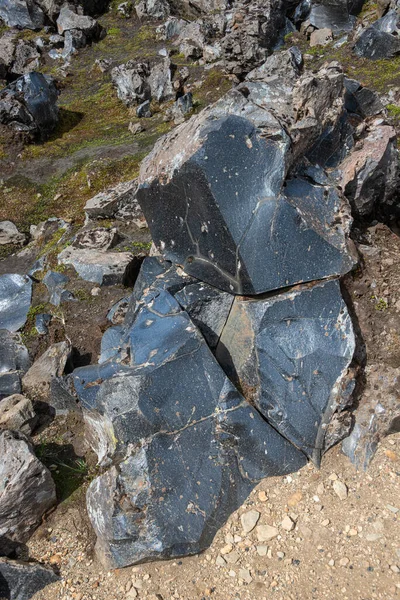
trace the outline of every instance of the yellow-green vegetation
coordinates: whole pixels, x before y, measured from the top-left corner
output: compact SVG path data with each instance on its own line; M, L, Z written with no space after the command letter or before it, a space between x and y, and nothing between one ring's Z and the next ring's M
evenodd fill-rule
M384 311L388 308L388 304L387 301L382 298L377 299L375 298L374 298L376 302L375 305L375 309L378 311Z
M25 324L21 331L21 338L25 345L29 345L32 340L38 335L35 325L36 316L43 313L49 314L62 318L62 313L60 309L48 303L41 303L30 307L27 315L27 319Z

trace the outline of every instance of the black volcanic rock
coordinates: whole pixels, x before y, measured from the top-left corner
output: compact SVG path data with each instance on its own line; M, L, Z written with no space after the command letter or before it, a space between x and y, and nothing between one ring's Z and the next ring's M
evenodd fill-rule
M59 580L59 577L50 569L39 564L0 559L0 598L8 600L29 600L38 592L48 585Z
M335 411L346 405L354 387L354 378L349 366L353 357L355 342L351 320L341 295L338 280L316 284L312 287L300 287L281 294L263 299L236 299L221 338L217 353L217 359L272 426L318 464L324 447L325 429Z
M354 51L358 56L374 60L378 60L388 58L392 58L400 53L400 38L399 40L400 29L399 25L400 17L398 11L392 9L385 16L379 19L364 31L358 39L354 47Z

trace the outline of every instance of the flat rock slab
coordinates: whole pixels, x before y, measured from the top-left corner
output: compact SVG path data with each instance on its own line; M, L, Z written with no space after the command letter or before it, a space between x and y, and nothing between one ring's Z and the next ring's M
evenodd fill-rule
M12 561L4 559L0 559L0 598L7 600L29 600L38 592L50 584L59 580L59 577L50 569L35 563L27 563L20 561Z
M163 289L146 297L136 313L132 324L121 339L119 351L109 360L98 366L76 369L72 376L83 407L89 441L98 454L100 465L114 465L91 484L87 495L88 513L98 536L97 550L102 560L110 566L119 567L156 558L165 558L196 553L207 547L218 529L241 503L260 479L269 475L282 475L305 465L306 457L271 427L244 399L231 383L216 361L200 333L172 295Z
M147 226L144 216L136 198L137 186L137 180L121 183L116 186L98 194L86 202L84 210L88 219L107 219L111 218L122 219L126 219L131 221L141 228Z
M7 330L0 329L0 400L7 397L21 392L21 378L25 372L29 369L30 362L27 348L23 344L19 334L13 333Z
M63 341L52 345L36 360L23 377L22 381L23 391L34 400L39 399L51 402L51 385L54 379L62 376L69 357L71 353L71 345L69 341Z
M221 115L218 106L193 118L162 139L142 164L137 195L150 228L155 243L166 259L181 265L186 273L232 294L258 294L294 284L346 273L355 264L346 243L349 224L347 204L325 174L316 170L285 181L289 147L286 135L267 112L246 107L249 114L254 110L253 120L233 114ZM262 134L257 124L263 117L267 124Z
M102 285L112 285L124 282L123 281L126 268L132 259L132 255L127 252L102 252L97 250L76 248L70 246L64 249L58 256L58 264L72 265L80 277L85 280Z
M221 338L217 353L217 358L234 380L239 384L247 397L260 411L271 425L318 464L324 448L325 431L335 411L347 405L355 383L352 371L349 367L355 350L355 340L350 316L342 298L338 281L334 280L307 287L296 288L288 292L263 299L236 299Z
M29 277L16 274L8 274L0 276L0 329L6 329L12 332L15 332L22 328L26 321L31 302L32 290L32 282Z
M0 555L7 555L14 550L16 545L25 543L41 521L41 517L56 501L55 486L49 471L36 457L28 440L23 434L9 431L0 431L0 455L2 459L0 463Z

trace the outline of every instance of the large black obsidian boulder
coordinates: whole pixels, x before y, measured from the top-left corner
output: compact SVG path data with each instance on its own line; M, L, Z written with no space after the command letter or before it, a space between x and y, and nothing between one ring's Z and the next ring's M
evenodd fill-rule
M400 38L399 40L400 29L399 25L400 17L398 11L392 9L385 16L379 19L364 31L358 39L354 47L354 51L358 56L374 60L378 60L388 58L392 58L400 53Z

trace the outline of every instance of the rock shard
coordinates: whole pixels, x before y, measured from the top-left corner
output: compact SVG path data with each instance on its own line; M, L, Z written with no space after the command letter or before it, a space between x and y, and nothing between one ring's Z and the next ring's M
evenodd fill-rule
M37 563L30 563L19 561L12 561L4 559L0 559L0 598L4 598L7 600L29 600L38 592L48 585L59 580L59 578L52 570Z
M6 274L0 276L0 329L6 329L11 332L15 332L22 328L26 321L31 302L32 288L32 280L27 276L22 276L18 274Z

